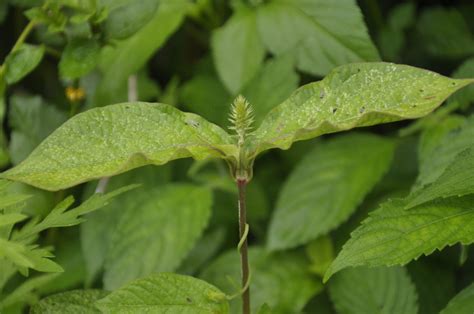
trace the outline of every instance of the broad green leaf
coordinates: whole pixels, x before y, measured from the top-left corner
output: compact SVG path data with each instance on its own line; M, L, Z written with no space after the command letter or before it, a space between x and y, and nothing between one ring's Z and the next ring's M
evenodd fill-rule
M39 96L17 95L13 95L10 99L10 105L8 118L10 126L12 130L9 146L11 161L16 165L26 158L46 137L63 123L67 119L65 113L60 111L53 106L46 103Z
M208 222L211 211L212 195L210 190L190 185L171 184L144 190L140 193L136 193L121 204L126 213L121 216L111 240L105 261L104 286L107 290L117 289L131 280L147 276L152 273L174 271L201 235Z
M133 314L137 313L196 314L221 313L225 314L229 312L229 306L225 294L213 286L201 280L192 277L168 273L161 273L137 280L114 292L96 303L97 307L104 313L116 313Z
M420 35L420 39L424 47L428 53L436 57L453 58L461 58L474 54L474 37L468 25L460 12L453 8L432 7L423 11L420 17L418 18L417 29Z
M140 103L123 103L116 105L93 109L75 116L54 132L24 161L20 165L1 174L2 178L23 182L46 190L59 190L97 178L115 175L148 164L160 165L178 158L191 157L198 159L213 157L223 158L235 154L235 147L232 139L225 131L194 114L182 112L173 107L162 104Z
M423 255L428 255L435 251L457 243L468 244L474 242L474 209L472 205L474 201L474 195L437 200L406 210L406 201L402 199L394 199L384 203L367 218L351 235L351 239L345 244L337 257L326 273L325 280L338 271L349 266L382 266L403 265Z
M103 74L102 80L98 86L95 96L95 106L102 106L127 100L120 98L123 89L129 76L138 72L154 53L163 45L166 40L178 27L183 19L189 4L188 0L161 0L157 10L151 20L136 33L132 36L111 46L102 49L99 66Z
M257 12L257 20L258 30L266 47L274 54L278 55L289 52L295 56L297 66L300 70L317 75L326 75L333 67L351 62L370 61L379 61L379 55L369 36L360 11L355 1L351 0L343 0L339 1L325 0L308 1L300 0L275 0L258 7Z
M37 298L37 292L38 288L45 284L46 284L58 276L58 274L47 274L43 275L37 276L28 279L11 292L0 301L0 311L2 308L6 308L15 304L30 301Z
M73 38L66 46L61 56L59 67L60 77L68 79L75 79L85 75L94 69L98 61L100 49L100 45L97 39L91 38L92 39L84 38Z
M341 136L315 146L296 167L284 185L277 201L276 208L270 224L267 246L272 250L292 248L311 241L333 229L349 218L367 194L381 178L390 166L394 150L394 142L374 135L357 133Z
M113 39L123 39L131 36L148 23L152 18L158 6L159 0L147 0L137 1L129 0L111 10L105 23L105 28L104 30L107 37Z
M12 84L17 82L31 72L40 62L44 54L44 46L35 46L27 44L22 44L19 49L8 55L5 61L6 71L5 75L5 79L8 84Z
M458 154L451 163L439 177L439 178L430 185L409 197L408 208L439 198L446 198L452 196L462 196L474 193L474 142L471 148L465 150Z
M394 313L413 314L418 314L417 295L416 290L406 270L400 267L359 268L347 269L334 276L329 285L329 292L338 314L390 314Z
M249 256L251 277L250 288L252 312L256 312L265 302L272 308L273 313L292 313L299 312L309 300L313 296L321 290L322 286L316 277L312 277L306 268L310 265L301 254L288 252L276 254L270 254L261 248L255 247L249 249ZM228 294L234 294L238 288L241 279L239 257L237 251L232 251L226 253L219 257L205 269L201 275L203 279L214 284ZM241 301L239 297L231 301L231 313L240 313L241 309ZM226 277L230 276L231 280Z
M418 295L419 314L427 314L438 313L445 307L448 302L455 294L455 270L444 263L432 263L428 262L428 258L409 263L407 266L409 273L415 284Z
M321 81L308 84L295 91L292 96L269 113L255 133L254 145L257 153L275 147L286 149L295 141L312 138L323 134L336 132L357 127L367 126L401 120L418 118L428 114L441 104L447 97L462 87L472 83L474 79L451 79L429 71L407 66L381 62L379 63L359 63L342 66L335 69Z
M259 37L257 29L255 12L247 9L243 9L236 12L227 22L224 26L214 31L211 42L211 46L214 60L217 71L222 81L230 93L235 94L256 74L263 61L265 54L265 49Z
M116 231L117 225L122 216L127 214L128 209L121 204L133 204L133 199L138 195L150 190L150 188L163 185L170 179L171 173L169 166L157 167L151 165L135 169L109 179L107 189L112 190L131 184L139 184L142 186L133 193L125 193L114 198L109 204L99 211L92 212L86 216L86 221L80 225L81 231L81 241L87 275L85 280L87 285L93 282L99 272L102 268L110 245L112 236ZM98 183L94 181L87 185L83 198L86 199L94 193Z
M438 180L440 177L454 161L460 153L474 146L472 139L474 136L474 116L465 119L460 117L450 116L433 126L428 128L423 132L419 146L419 156L420 170L414 190L418 190Z
M448 303L447 307L440 312L440 314L469 314L473 313L474 309L474 283L465 288L458 294Z
M78 314L101 313L94 304L97 301L107 296L109 292L98 290L75 290L56 294L46 297L32 307L30 313L34 314L49 313Z

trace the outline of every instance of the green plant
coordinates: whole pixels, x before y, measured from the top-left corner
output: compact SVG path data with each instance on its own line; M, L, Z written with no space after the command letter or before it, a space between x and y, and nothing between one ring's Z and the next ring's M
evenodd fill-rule
M0 71L0 96L3 113L8 99L8 133L2 135L2 163L14 166L0 174L0 267L0 309L14 313L30 303L32 313L66 312L273 313L332 311L327 296L319 292L326 290L337 313L433 313L443 309L445 314L472 310L472 283L462 282L463 289L455 298L453 267L461 267L469 257L468 245L474 241L472 222L473 117L466 114L472 101L472 59L467 61L450 77L416 67L382 61L367 32L355 1L232 1L230 8L218 1L123 1L37 1L26 13L30 21L7 54ZM204 60L188 81L175 62L171 70L173 75L162 92L147 74L146 62L183 21L186 15L193 24L182 24L199 44L209 48L215 69ZM463 58L471 53L471 41L461 13L448 13L438 8L427 8L416 26L429 54L444 58ZM407 30L415 27L415 7L409 2L391 10L387 24L377 19L377 4L367 1L378 29L377 38L384 60L403 61L402 51L410 39ZM47 55L57 59L52 65L63 82L57 83L65 95L53 99L68 106L51 106L41 98L17 93L14 86L34 70ZM444 20L462 37L462 48L453 47L437 37L443 29L430 30L431 15ZM461 253L449 252L454 262L423 260L401 268L409 262L460 242ZM331 134L358 128L422 118L400 130L395 125L341 135ZM60 272L64 268L64 274L37 275L25 281L16 274L29 275L28 269L46 273ZM74 200L63 196L66 190L87 201L68 211ZM238 203L238 239L225 229L235 225L234 203ZM62 243L57 227L78 225ZM35 29L40 33L41 45L24 43ZM77 258L83 262L76 277L68 270ZM53 262L50 243L58 247L58 263ZM24 193L43 199L46 206L28 200ZM299 70L307 83L298 88ZM216 253L233 246L238 247L217 257ZM125 194L132 183L143 185ZM280 188L279 180L289 172L289 177ZM175 108L181 103L194 114ZM192 163L171 160L194 158ZM159 102L143 102L136 99L155 99ZM443 281L438 287L429 280ZM317 82L312 76L325 76ZM439 294L435 301L429 294Z

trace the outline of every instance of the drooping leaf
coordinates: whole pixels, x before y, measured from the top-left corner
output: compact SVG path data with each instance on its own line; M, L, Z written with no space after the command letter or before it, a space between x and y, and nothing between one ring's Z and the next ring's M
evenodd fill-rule
M229 306L225 294L213 286L201 280L192 277L168 273L161 273L137 280L114 292L96 303L97 307L104 313L139 313L194 314L220 313L225 314L229 312Z
M367 268L357 267L359 268L346 269L335 276L331 281L329 287L329 292L336 309L339 314L389 314L393 313L418 314L417 295L416 290L406 270L400 267L391 267Z
M243 86L255 75L262 63L265 55L265 50L257 31L255 11L243 9L236 12L223 27L216 30L213 34L211 44L213 56L217 71L222 81L230 93L235 94L240 91Z
M149 22L133 35L125 40L115 43L113 47L107 47L101 51L101 57L99 62L99 66L103 74L102 79L96 90L95 101L95 106L103 106L118 102L127 101L119 96L123 95L122 90L129 76L138 72L158 48L160 48L166 40L178 27L182 21L190 2L186 0L161 0L157 10ZM141 6L135 1L131 1L136 6Z
M1 174L2 178L19 181L48 190L62 189L97 178L118 174L134 168L148 164L160 165L177 158L190 157L197 159L212 157L225 157L234 154L235 147L232 139L225 131L196 115L182 112L173 107L162 104L138 103L124 103L102 108L93 109L75 116L54 132L21 164Z
M415 193L409 198L410 200L407 205L407 209L438 198L446 198L452 196L462 196L474 193L474 142L471 148L466 149L457 155L452 161L452 162L438 178L432 184L421 190Z
M110 243L105 262L104 287L108 290L116 289L131 280L147 276L152 273L174 271L201 235L209 219L212 202L212 195L210 190L190 185L172 184L145 190L141 193L135 193L133 198L129 198L121 204L126 213L120 217Z
M309 242L335 228L349 217L387 170L390 165L394 150L394 142L374 135L357 133L342 136L314 147L297 166L284 185L278 199L275 211L270 224L268 243L269 249L288 249Z
M440 312L440 314L471 314L474 310L474 283L465 288L458 294L448 303L447 307Z
M258 7L257 14L258 30L266 47L274 54L278 55L289 52L295 56L297 66L300 70L317 75L326 75L332 68L349 62L372 61L379 61L379 55L369 36L360 11L355 1L351 0L336 1L326 0L309 1L295 0L278 0L270 1L263 5Z
M6 70L5 75L5 79L8 84L12 84L17 82L31 72L40 62L44 54L44 46L35 46L27 44L22 44L19 49L7 56L5 62Z
M13 130L12 131L9 146L11 160L15 164L17 164L26 158L44 139L67 119L65 113L60 111L53 106L45 103L39 96L18 95L14 95L10 98L9 119L9 123Z
M66 46L61 56L59 64L59 70L61 78L75 79L85 75L95 68L99 57L100 47L99 40L86 38L73 38Z
M456 243L469 244L474 242L474 209L472 205L474 199L473 195L462 197L455 197L437 200L406 210L407 201L402 199L394 199L384 203L376 210L351 234L351 238L343 247L341 251L326 273L325 280L338 271L349 266L382 266L403 265L423 254L428 255L437 249L439 250Z
M31 314L51 313L78 314L100 313L99 309L93 304L97 301L107 296L108 292L100 290L75 290L56 294L47 297L43 299L31 308Z
M437 107L450 95L460 88L473 82L473 79L451 79L432 72L404 65L399 65L388 63L357 63L343 66L337 68L321 81L308 84L295 91L292 96L269 113L255 133L254 145L257 153L275 147L286 149L295 141L312 138L323 134L336 132L357 127L367 126L401 120L419 118L431 112Z
M322 285L316 278L312 278L307 269L308 263L301 254L291 253L270 254L261 248L255 247L249 249L249 256L251 277L250 288L252 312L256 312L265 302L272 308L273 313L290 313L299 312L313 295L314 295L322 289ZM235 293L236 288L232 283L232 281L238 286L240 282L240 265L237 251L231 251L219 257L205 269L201 275L203 279L214 284L227 293L231 294ZM231 313L240 313L241 308L240 297L231 301ZM233 281L227 280L228 275Z
M474 37L468 25L460 12L453 8L432 7L424 10L418 20L417 26L417 30L421 36L421 41L427 52L436 57L453 58L460 58L474 54Z

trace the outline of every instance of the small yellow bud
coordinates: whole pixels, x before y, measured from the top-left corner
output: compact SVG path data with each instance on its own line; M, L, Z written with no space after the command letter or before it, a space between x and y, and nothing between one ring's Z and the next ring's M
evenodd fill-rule
M70 86L66 88L65 93L69 101L73 102L77 102L83 100L85 97L85 93L84 89L80 88L81 87L77 88Z

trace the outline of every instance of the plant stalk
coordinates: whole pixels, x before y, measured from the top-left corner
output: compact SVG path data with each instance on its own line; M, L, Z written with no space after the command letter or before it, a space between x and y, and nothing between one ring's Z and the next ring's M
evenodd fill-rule
M242 288L244 289L242 292L242 314L250 314L250 290L248 286L249 276L248 249L246 230L247 219L246 218L246 190L247 180L243 179L238 179L237 182L239 199L238 203L239 213L239 231L240 239L244 239L240 248L241 267L242 283Z

